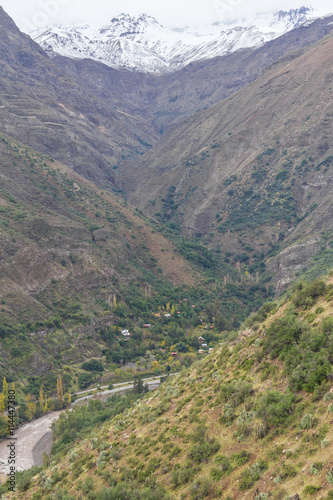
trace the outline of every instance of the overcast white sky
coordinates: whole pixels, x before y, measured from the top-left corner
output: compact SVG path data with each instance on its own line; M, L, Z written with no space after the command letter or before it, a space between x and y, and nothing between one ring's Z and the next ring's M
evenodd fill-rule
M319 0L308 3L301 0L270 0L269 4L267 0L0 0L0 4L22 30L27 31L32 28L61 23L78 23L103 24L108 22L113 17L118 15L122 12L133 14L147 13L153 15L161 24L170 26L198 25L220 21L229 16L233 17L248 16L260 12L270 10L287 10L305 5L311 5L316 9L322 9L328 12L333 10L332 2L327 0Z

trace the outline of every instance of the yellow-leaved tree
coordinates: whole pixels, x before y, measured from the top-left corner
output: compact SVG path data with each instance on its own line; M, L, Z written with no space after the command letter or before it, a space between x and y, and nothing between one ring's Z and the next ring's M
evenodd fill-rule
M27 408L25 414L26 417L29 421L32 420L36 413L36 403L32 402L30 402L27 404Z
M1 392L0 397L0 416L4 415L5 411L5 403L3 394Z
M58 400L60 404L60 408L61 406L62 408L64 399L63 394L63 388L62 379L60 375L57 380L57 394Z
M71 394L67 393L65 393L64 397L65 403L67 407L71 404Z
M6 380L6 377L4 377L3 382L3 388L2 393L4 397L5 401L6 404L8 397L8 384Z
M45 394L42 387L40 389L39 397L40 409L43 413L44 410L45 402Z

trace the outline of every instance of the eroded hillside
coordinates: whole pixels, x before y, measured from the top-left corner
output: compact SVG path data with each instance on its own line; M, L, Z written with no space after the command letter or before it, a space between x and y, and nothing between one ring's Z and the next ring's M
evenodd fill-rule
M240 262L244 270L267 264L279 289L304 267L319 250L321 233L332 229L331 173L333 152L329 138L332 133L332 66L331 57L333 38L329 35L325 40L316 44L299 56L283 58L254 82L222 102L194 116L166 133L158 145L144 155L139 166L130 164L122 170L124 189L129 192L129 200L149 214L178 227L183 235L200 237L208 247L220 251L223 256ZM303 252L302 258L293 261L293 245L300 245ZM290 248L270 261L272 248L275 253Z
M156 135L145 119L138 115L129 114L117 109L113 102L100 99L97 92L93 93L58 68L37 43L33 42L30 37L20 32L8 15L0 7L0 25L1 29L0 52L1 83L0 106L0 130L25 144L53 157L96 183L112 189L114 185L114 166L124 157L142 153L155 141Z

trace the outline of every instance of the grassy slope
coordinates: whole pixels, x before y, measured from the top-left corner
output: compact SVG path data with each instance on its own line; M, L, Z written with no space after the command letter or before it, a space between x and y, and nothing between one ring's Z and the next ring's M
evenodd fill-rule
M270 499L284 499L298 493L301 499L311 498L326 499L331 486L326 477L332 468L332 407L324 396L332 388L329 378L310 393L303 390L289 392L288 385L292 375L286 373L284 360L264 354L275 336L271 326L293 311L302 322L306 316L311 323L310 339L314 339L324 320L331 317L333 312L332 299L333 279L330 278L324 294L307 301L308 306L295 306L297 291L288 301L272 310L262 322L258 323L259 315L249 320L252 328L242 332L236 341L224 346L161 386L155 393L149 394L133 408L95 430L75 447L68 445L68 454L56 456L51 467L35 477L29 491L19 493L18 498L59 498L68 490L72 498L130 498L130 491L142 491L132 498L169 498L155 483L161 483L169 493L170 498L195 498L251 499L262 493L270 494ZM267 399L268 391L279 391L279 403L274 406ZM330 331L326 338L328 352L332 355ZM300 342L296 356L302 355L304 348ZM110 489L104 495L97 493L104 486ZM306 426L307 414L314 416Z

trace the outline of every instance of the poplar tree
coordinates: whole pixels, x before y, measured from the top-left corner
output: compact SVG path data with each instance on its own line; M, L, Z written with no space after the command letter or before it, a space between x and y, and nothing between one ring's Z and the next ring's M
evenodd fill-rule
M3 383L3 388L2 393L4 397L5 400L7 400L8 396L8 384L5 377L4 376Z
M60 375L57 380L57 392L58 400L62 408L63 402L63 390L62 379Z
M4 415L5 411L5 404L4 397L2 393L0 393L0 416Z
M43 413L44 409L44 404L45 406L44 397L45 395L42 387L40 388L39 399L40 405L40 409Z
M65 403L67 407L71 404L71 394L67 393L64 396Z

